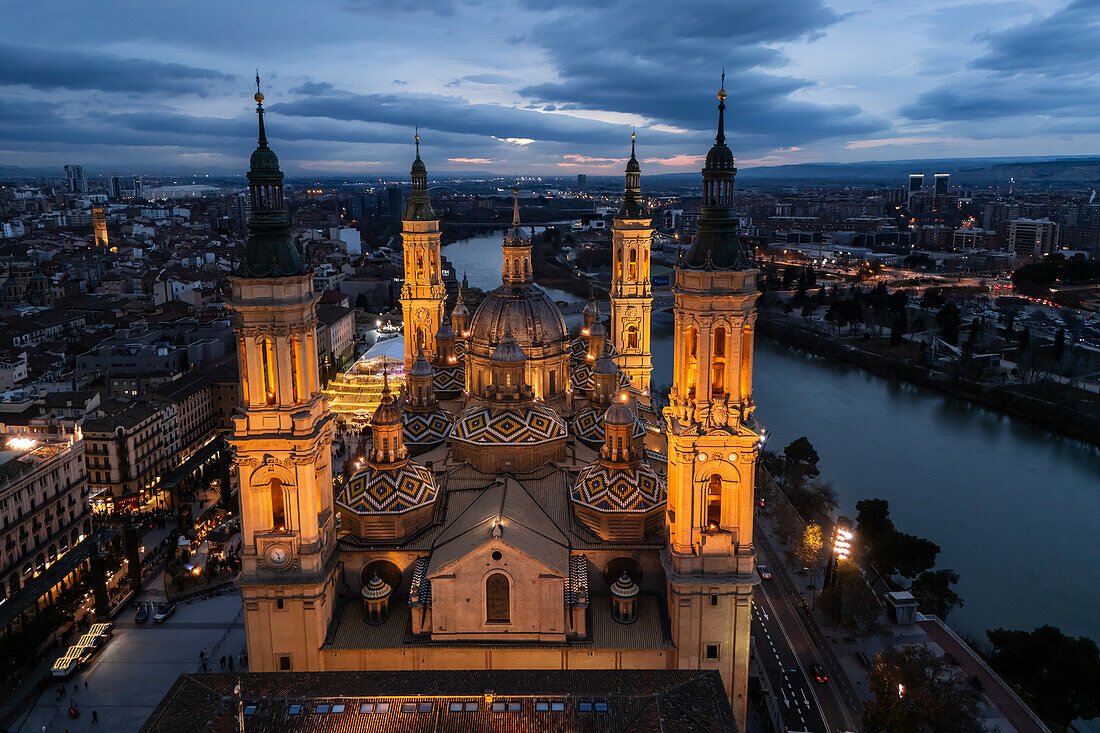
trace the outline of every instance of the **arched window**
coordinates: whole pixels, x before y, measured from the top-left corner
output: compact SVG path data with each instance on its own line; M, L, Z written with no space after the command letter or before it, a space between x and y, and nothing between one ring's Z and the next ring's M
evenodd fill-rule
M622 252L620 249L616 254L616 264L617 278L621 281L623 274L623 263Z
M635 249L631 249L629 259L629 278L634 281L637 277L637 252Z
M637 326L631 325L627 327L626 338L626 345L628 349L638 349L638 331Z
M706 503L706 515L707 527L710 529L716 529L721 525L722 503L722 478L717 474L713 474L710 479L707 486Z
M486 609L486 617L487 623L510 623L510 589L508 577L501 573L495 573L487 578L485 587Z
M687 389L689 398L694 398L695 394L697 373L698 372L697 357L697 349L698 333L696 327L692 326L688 328L686 335L687 353Z
M264 386L266 404L271 405L276 404L275 378L275 366L274 345L271 339L266 338L261 340L261 351L263 362Z
M711 392L714 396L725 394L726 348L726 329L718 326L713 333L713 353L711 369Z
M281 480L274 478L269 482L269 491L272 510L272 528L279 530L283 530L286 526L285 509L283 489Z

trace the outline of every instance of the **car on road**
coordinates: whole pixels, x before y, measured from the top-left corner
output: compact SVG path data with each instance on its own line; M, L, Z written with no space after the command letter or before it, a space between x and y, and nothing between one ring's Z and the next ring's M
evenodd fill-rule
M174 614L177 605L173 603L159 604L157 610L153 617L153 623L162 623Z
M768 579L772 578L772 574L770 570L766 565L758 564L757 569L760 578L764 579Z
M824 669L820 664L815 662L810 665L810 673L818 683L823 684L828 683L828 677Z
M142 624L147 622L149 618L149 608L148 604L142 603L139 607L135 617L135 623Z

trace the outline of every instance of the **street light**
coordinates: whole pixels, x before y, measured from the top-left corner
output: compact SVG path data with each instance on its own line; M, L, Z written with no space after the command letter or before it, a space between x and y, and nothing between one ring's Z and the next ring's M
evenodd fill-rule
M838 560L847 560L851 552L851 541L853 537L853 533L849 530L839 527L836 530L833 550Z

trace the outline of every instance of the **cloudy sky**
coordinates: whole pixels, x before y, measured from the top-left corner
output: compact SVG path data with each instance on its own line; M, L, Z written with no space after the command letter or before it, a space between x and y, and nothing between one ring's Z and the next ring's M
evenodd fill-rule
M254 143L254 68L262 75L271 139L288 173L369 176L408 168L413 125L419 125L429 170L553 174L619 174L635 126L645 172L695 171L714 134L716 93L723 66L728 90L727 135L740 165L967 156L1083 155L1100 152L1100 0L1010 0L989 2L869 0L433 0L416 4L390 0L233 0L170 2L98 0L92 3L33 2L7 6L0 30L0 164L41 168L79 161L95 172L241 169Z

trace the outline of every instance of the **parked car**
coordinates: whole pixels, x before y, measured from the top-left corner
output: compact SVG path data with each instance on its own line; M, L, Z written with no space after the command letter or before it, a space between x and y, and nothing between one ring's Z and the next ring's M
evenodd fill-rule
M820 664L815 662L810 665L810 673L818 683L823 684L828 682L828 677L824 669Z
M148 622L149 617L149 608L148 604L142 603L139 607L135 617L135 622L140 624Z
M758 564L757 569L760 578L765 579L769 579L772 577L772 573L766 565Z
M153 623L162 623L175 613L176 608L176 604L172 603L168 603L159 605L156 612L153 617Z
M871 662L867 655L862 650L858 650L855 655L860 664L864 667L869 669L871 666Z

